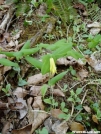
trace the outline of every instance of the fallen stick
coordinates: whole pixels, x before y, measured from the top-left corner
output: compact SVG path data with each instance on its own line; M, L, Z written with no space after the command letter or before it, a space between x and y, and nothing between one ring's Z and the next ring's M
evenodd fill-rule
M0 26L0 34L3 34L4 30L5 31L7 24L8 24L11 17L14 11L14 8L11 4L11 7L10 7L8 12L7 12L6 16Z

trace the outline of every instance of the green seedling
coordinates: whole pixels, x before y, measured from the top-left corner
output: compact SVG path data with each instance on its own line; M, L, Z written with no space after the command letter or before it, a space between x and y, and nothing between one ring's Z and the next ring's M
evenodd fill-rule
M62 102L60 107L63 112L67 113L68 111L68 110L65 105L65 102Z
M77 88L76 92L75 93L72 89L70 92L70 97L66 100L73 102L75 104L77 102L81 102L81 99L77 96L80 95L81 91L82 93L82 88Z
M97 119L100 120L101 120L101 111L98 103L94 103L92 106L93 109L96 114Z
M10 83L9 85L8 83L5 88L2 88L2 91L8 96L11 94L9 93L11 88L11 87Z
M58 106L58 102L56 102L54 98L51 96L51 97L44 99L44 101L45 103L50 105L55 108Z

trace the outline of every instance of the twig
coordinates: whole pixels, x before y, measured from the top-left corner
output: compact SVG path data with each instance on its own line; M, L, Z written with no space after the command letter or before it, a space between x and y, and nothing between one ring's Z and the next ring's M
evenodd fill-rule
M81 83L82 82L79 82L77 83L70 88L69 90L73 89L74 87Z
M42 110L33 110L31 111L36 112L45 113L50 115L52 114Z
M81 104L83 104L83 103L88 91L88 89L87 89L82 99Z
M74 102L72 105L71 117L73 115L74 109Z
M82 105L87 94L88 90L87 89L82 99L81 103ZM79 110L78 112L72 120L72 121L78 116L76 115L80 115L79 114L82 110L83 109Z

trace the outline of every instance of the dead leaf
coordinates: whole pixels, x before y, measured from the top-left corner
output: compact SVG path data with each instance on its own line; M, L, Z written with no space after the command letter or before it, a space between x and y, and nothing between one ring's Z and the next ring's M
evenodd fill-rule
M8 44L7 48L8 46L11 47L16 46L15 42L12 40L8 43Z
M0 60L2 58L6 58L6 55L4 54L0 54Z
M90 30L90 34L93 35L97 35L101 30L101 28L91 28Z
M85 10L85 6L84 5L80 3L76 3L76 4L72 6L77 9L85 11L83 10Z
M82 69L77 72L78 78L79 76L82 81L84 78L88 77L88 71L84 69Z
M101 24L98 22L94 22L92 23L87 25L88 28L92 28L90 30L90 34L94 35L98 34L101 30Z
M90 107L86 106L83 106L84 109L89 113L91 113L91 111Z
M58 65L63 65L67 66L68 65L72 65L78 62L73 58L70 56L67 57L65 58L66 57L60 58L56 61L57 66Z
M32 129L30 134L34 134L33 133L36 129L38 127L43 123L45 119L49 117L49 114L45 112L41 112L43 113L39 113L37 117L32 124Z
M30 124L20 129L12 130L12 134L30 134L32 128L32 124Z
M101 28L101 24L98 22L94 22L92 23L87 25L88 28L93 28L91 27L96 28Z
M66 121L64 121L61 123L58 121L57 121L53 124L52 129L55 133L56 134L66 134L67 130L68 130L69 126L68 126Z
M45 3L42 4L38 7L40 8L36 10L36 13L37 15L42 17L43 16L46 14L47 6Z
M40 93L41 89L42 86L32 86L30 89L30 95L35 96L39 96L37 95L41 96L41 91Z
M28 108L26 102L23 98L17 98L17 100L12 102L11 104L11 101L13 100L8 101L9 107L12 111L16 111L15 110L19 112L20 113L20 117L19 118L21 119L27 114L28 110Z
M76 122L72 122L70 125L70 130L73 131L84 131L85 130L84 127L81 123Z
M35 74L37 75L31 76L29 77L27 82L28 82L29 85L36 85L45 81L45 80L48 81L49 75L49 74L42 75L41 73L39 74Z
M44 106L42 102L42 96L36 96L38 97L34 97L34 102L32 106L34 108L40 108L42 111L44 108Z
M92 54L91 55L90 57L86 57L88 64L92 67L93 67L96 72L96 73L100 73L101 71L101 52L100 51L96 51Z
M59 89L54 89L53 91L53 95L63 97L65 97L65 94Z
M9 109L8 104L9 103L3 103L1 100L0 102L0 110L4 110Z
M3 69L3 74L4 74L8 71L12 69L10 66L4 66Z
M4 32L4 36L7 42L9 43L11 40L10 34L6 32L5 34Z
M96 115L92 115L92 118L93 122L97 123L98 125L98 120Z
M13 40L15 40L19 39L22 31L21 29L17 34L12 37Z
M9 131L13 129L13 125L9 122L7 122L4 126L2 130L2 134L10 134L10 132Z
M48 131L48 133L52 133L52 118L51 117L47 118L44 122L44 125L45 127Z
M4 0L0 0L0 5L4 3Z
M50 112L52 117L59 119L60 119L59 116L60 114L64 114L63 113L60 109L52 109Z
M13 96L14 95L18 98L23 98L27 95L27 91L24 89L20 87L17 87L15 91L13 92Z
M7 44L6 40L3 34L0 34L0 46L5 48Z

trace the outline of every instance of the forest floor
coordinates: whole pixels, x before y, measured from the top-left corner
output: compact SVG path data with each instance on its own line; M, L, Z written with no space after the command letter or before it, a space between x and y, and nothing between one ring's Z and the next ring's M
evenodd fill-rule
M101 8L99 3L93 2L78 0L78 2L73 2L65 0L57 0L56 4L52 0L44 2L40 0L38 1L20 1L12 2L8 0L0 0L0 134L60 134L89 133L91 134L96 133L100 133L101 129Z

